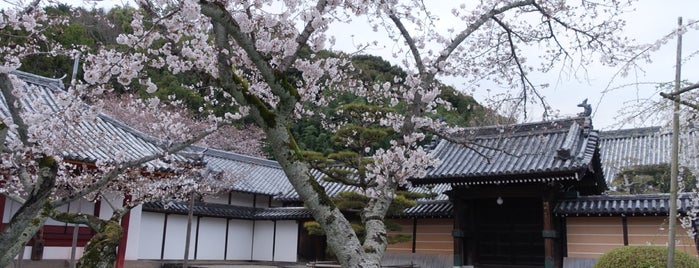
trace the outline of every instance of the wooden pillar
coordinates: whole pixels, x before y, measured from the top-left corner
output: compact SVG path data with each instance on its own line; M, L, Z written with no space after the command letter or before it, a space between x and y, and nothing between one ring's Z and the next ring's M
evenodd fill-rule
M467 202L463 202L463 211L462 216L465 221L462 221L462 225L465 231L464 244L465 250L464 257L465 261L465 265L469 265L473 266L478 262L476 252L477 245L476 236L477 231L475 226L477 220L475 215L476 207L475 200L471 199Z
M553 220L551 208L551 198L547 197L544 197L543 202L543 229L542 234L544 241L544 245L545 249L544 252L545 256L544 267L547 268L552 268L557 267L555 261L554 254L555 239L557 235L555 230L553 226Z
M457 197L453 189L446 194L448 194L453 205L453 220L454 218L452 235L453 239L453 267L460 267L464 265L464 255L464 242L463 219L463 200Z
M3 224L4 218L4 211L5 207L6 199L5 195L1 194L0 195L0 230L3 230L4 226L4 222Z
M130 211L122 217L120 222L123 232L121 240L118 246L117 253L117 259L115 264L115 268L125 268L125 256L129 231ZM125 207L130 200L129 195L123 199L123 204Z

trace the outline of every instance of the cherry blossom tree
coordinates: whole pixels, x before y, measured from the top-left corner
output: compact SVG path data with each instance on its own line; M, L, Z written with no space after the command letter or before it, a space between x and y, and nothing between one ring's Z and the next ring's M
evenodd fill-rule
M193 132L200 132L206 130L211 124L206 120L200 120L185 108L175 103L163 103L159 101L153 104L147 105L148 100L139 98L131 94L124 94L120 95L114 94L106 97L102 107L104 113L108 114L129 126L155 137L162 131L153 128L153 122L158 122L157 113L148 111L166 110L169 114L168 117L172 118L176 118L176 122L185 125ZM205 137L195 144L204 147L218 149L256 157L266 158L263 149L263 143L264 135L261 129L255 125L251 124L244 124L240 127L229 125L221 126L218 130Z
M0 85L4 104L7 108L2 119L2 176L0 192L8 198L21 204L20 208L3 230L0 239L0 266L6 266L33 236L49 216L53 215L57 207L99 192L118 182L124 184L118 188L134 191L139 188L134 184L119 179L123 172L132 173L136 170L141 172L152 173L155 166L148 164L154 161L181 161L183 157L174 157L175 153L198 141L217 128L226 124L221 120L209 121L209 127L189 132L187 127L175 124L176 118L166 113L151 113L163 117L150 125L154 128L160 128L162 149L152 151L150 155L125 155L118 150L110 152L114 159L99 159L82 163L69 157L63 161L66 152L88 149L92 145L107 147L125 142L101 135L84 137L95 143L86 146L76 143L75 129L83 123L96 120L99 115L100 101L93 101L93 106L86 107L84 100L90 98L90 94L82 94L74 87L50 97L56 99L56 103L47 103L33 97L38 87L26 84L19 78L7 74L19 66L24 57L45 53L74 56L80 51L75 48L64 49L58 43L50 43L43 33L53 25L61 25L65 18L48 18L36 1L25 8L3 10L0 19L0 28L4 37L2 54L3 60L0 75ZM177 180L170 180L172 187L179 185ZM82 90L88 92L92 87L83 85Z
M148 68L159 68L174 73L195 70L217 81L206 85L192 80L190 88L210 93L204 98L213 105L220 103L234 103L262 129L273 151L271 156L279 162L291 183L327 236L328 243L343 267L378 267L388 242L384 218L398 188L407 184L409 179L424 176L428 167L438 164L419 144L430 133L455 142L469 144L468 131L450 126L430 116L441 101L436 76L463 76L476 87L484 80L511 88L510 103L517 111L524 112L533 102L548 107L535 81L530 80L530 73L549 71L553 68L583 66L596 59L611 65L626 60L631 49L627 45L629 41L619 37L624 23L618 16L629 3L618 1L600 3L589 1L572 3L554 0L490 0L455 5L450 14L433 14L423 1L362 1L358 0L278 1L194 1L142 0L131 24L132 32L118 36L119 47L104 47L86 56L84 79L73 86L83 99L100 99L114 81L127 88L139 86L155 93L158 89L144 70ZM363 241L358 238L348 221L311 174L311 168L288 129L295 119L313 114L313 107L326 104L333 96L322 92L328 88L352 93L378 105L395 106L404 103L408 109L405 114L387 113L378 120L382 126L392 128L396 135L388 147L374 150L364 178L372 188L366 205L360 213L366 237ZM396 55L408 55L402 63L408 68L407 77L375 84L355 80L348 74L352 67L347 59L315 57L315 53L334 43L335 38L327 33L337 23L364 19L395 42ZM435 29L435 19L442 16L458 20L450 29ZM237 117L229 114L210 120L220 122ZM342 122L325 122L329 129L339 129ZM311 57L299 57L304 49L312 50ZM5 54L14 57L21 53L11 50Z
M114 249L120 238L119 219L132 207L148 200L179 198L182 192L210 192L222 185L213 181L207 176L194 176L201 168L193 165L200 161L175 154L202 138L213 130L197 132L193 135L183 134L187 127L178 127L170 120L154 122L150 126L160 129L161 135L173 138L183 138L183 142L174 143L164 139L163 149L154 144L149 144L143 137L135 146L143 146L142 151L124 150L126 136L114 134L114 120L93 110L94 106L86 106L82 99L60 90L54 94L42 95L40 86L32 85L13 75L0 74L0 88L10 117L2 119L10 124L2 154L2 187L0 193L21 205L3 231L0 243L2 250L0 265L7 265L33 236L49 217L76 223L87 223L98 232L89 245L102 244L98 246L90 246L86 252L86 259L110 261L102 257L116 254ZM93 200L105 193L119 193L132 199L128 205L115 211L111 219L107 221L100 221L95 217L57 213L56 208L82 198ZM106 239L110 238L114 247L104 247ZM83 153L94 157L82 159L75 157ZM55 98L58 102L46 102L45 98ZM110 235L105 235L106 228L112 228ZM99 252L99 256L91 255L92 250ZM130 139L139 139L138 134ZM36 99L29 96L41 96Z
M102 219L94 215L79 213L72 213L52 211L50 216L56 220L68 223L85 224L96 233L88 242L80 259L77 263L77 267L113 267L117 257L117 247L122 239L123 229L120 223L121 218L133 208L146 202L153 201L166 201L173 202L184 201L197 196L216 194L220 191L228 189L235 179L235 175L222 173L204 168L202 162L183 165L177 167L183 171L170 175L144 175L141 170L133 169L129 172L123 173L111 181L99 192L91 194L96 197L87 197L94 200L98 199L111 205L113 211L112 216L107 219ZM124 206L118 206L110 202L109 198L102 193L115 193L126 198Z

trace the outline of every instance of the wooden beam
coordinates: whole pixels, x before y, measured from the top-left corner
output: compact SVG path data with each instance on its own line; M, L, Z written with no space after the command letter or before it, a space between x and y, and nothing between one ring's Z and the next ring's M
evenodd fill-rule
M627 246L629 245L629 241L628 226L628 221L626 216L622 216L622 221L623 239L624 245Z
M117 253L117 259L115 264L115 268L125 268L125 254L127 249L127 245L128 237L129 233L130 211L122 216L120 224L123 230L123 234L118 246ZM123 206L127 206L130 200L130 196L126 196L123 201ZM94 205L98 207L98 204ZM98 216L100 215L95 215Z
M0 229L1 231L4 225L3 223L4 219L4 211L6 203L6 199L5 195L1 194L0 195Z
M417 225L417 217L413 217L412 234L412 253L416 253L416 249Z
M450 193L450 198L452 203L454 207L453 211L454 215L454 219L452 235L453 239L453 246L454 250L453 255L453 267L460 267L464 265L463 261L464 259L464 247L463 214L464 199L458 198L458 194L452 190Z
M556 267L554 257L554 240L556 236L556 232L553 226L553 219L551 211L551 201L549 197L544 197L543 202L543 228L542 235L544 239L544 250L545 254L544 267L547 268L552 268Z

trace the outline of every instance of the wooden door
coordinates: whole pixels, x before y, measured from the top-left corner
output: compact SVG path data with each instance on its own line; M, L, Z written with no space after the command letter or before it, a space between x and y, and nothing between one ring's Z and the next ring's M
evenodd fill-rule
M542 236L543 225L542 210L542 200L533 198L503 198L503 204L497 204L496 199L481 199L475 202L475 216L474 220L475 234L475 263L477 267L517 267L544 266L544 240Z

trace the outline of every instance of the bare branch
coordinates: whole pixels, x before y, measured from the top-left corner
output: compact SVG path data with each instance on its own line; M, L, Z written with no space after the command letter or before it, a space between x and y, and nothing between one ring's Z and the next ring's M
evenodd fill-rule
M483 25L490 19L495 17L497 15L505 12L509 10L530 5L535 4L535 0L526 0L511 3L500 8L493 9L486 13L481 15L477 20L472 23L468 25L468 27L458 34L437 59L434 63L437 68L441 62L446 61L455 49L468 37Z
M541 95L536 91L536 87L534 85L529 79L526 73L517 53L516 48L514 41L512 37L513 31L503 22L499 19L493 16L493 20L499 24L506 32L510 49L510 53L516 64L519 71L520 80L522 84L522 88L524 111L524 118L527 119L527 111L526 107L527 103L527 84L531 88L534 93L546 108L545 101Z
M89 226L93 230L99 230L102 223L102 220L96 216L88 214L79 213L57 212L54 210L51 216L54 220L66 223L83 224Z
M672 101L689 107L699 111L699 104L696 104L685 101L678 98L677 99L677 95L672 95L672 93L668 94L668 93L661 92L660 95L664 98L666 98Z
M296 37L296 42L298 45L296 49L293 54L284 58L279 67L280 72L284 72L288 70L297 58L300 53L299 52L307 42L311 35L316 29L312 25L314 19L310 19L306 24L303 30L300 35ZM324 10L327 5L327 0L319 0L315 8L320 14Z
M678 91L665 94L665 93L661 93L661 97L663 94L670 96L674 96L679 95L686 92L699 88L699 83L695 83L695 84L682 88L679 90Z
M408 45L410 49L414 59L419 72L422 74L426 74L426 69L422 61L420 53L416 45L414 40L402 22L395 14L391 13L389 17L400 31L403 37Z
M2 194L4 195L11 200L21 204L24 204L26 201L26 199L25 199L20 196L14 194L4 193Z
M589 38L588 43L588 44L593 43L597 43L601 46L603 47L605 46L604 42L600 41L598 37L591 34L587 31L580 29L569 24L563 21L559 18L554 16L552 16L545 11L545 9L535 2L531 4L545 16L553 20L559 24L567 29L571 30L578 34L581 34Z

